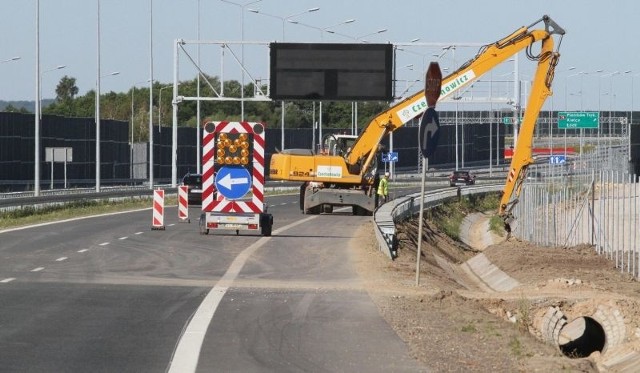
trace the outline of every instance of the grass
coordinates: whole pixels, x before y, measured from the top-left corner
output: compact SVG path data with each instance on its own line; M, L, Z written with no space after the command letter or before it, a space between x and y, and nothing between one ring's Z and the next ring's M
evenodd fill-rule
M496 211L499 204L499 196L496 194L487 194L485 195L476 195L464 196L459 200L455 200L432 209L433 215L433 220L440 230L444 232L450 237L456 240L460 240L460 227L465 216L471 213L475 212ZM503 234L504 230L502 220L499 216L494 216L490 225L490 229L494 230L499 234Z
M66 204L36 208L32 206L28 206L10 211L0 212L0 229L4 229L42 223L79 217L114 212L133 210L152 207L150 198L141 199L139 198L128 198L128 199L117 201L79 201ZM165 206L177 203L175 197L165 198Z
M517 320L517 324L519 329L524 332L528 332L531 321L531 301L522 295L517 303L517 309L519 316Z
M522 356L524 351L524 347L520 341L516 336L512 336L510 341L508 345L512 352L514 356L518 357Z

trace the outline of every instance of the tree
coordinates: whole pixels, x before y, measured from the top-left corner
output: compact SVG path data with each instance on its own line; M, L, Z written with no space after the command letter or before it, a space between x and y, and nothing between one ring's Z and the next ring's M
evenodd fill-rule
M79 90L76 84L76 78L70 77L66 75L61 78L61 79L56 88L56 100L61 103L67 103L73 100L76 95L78 94Z

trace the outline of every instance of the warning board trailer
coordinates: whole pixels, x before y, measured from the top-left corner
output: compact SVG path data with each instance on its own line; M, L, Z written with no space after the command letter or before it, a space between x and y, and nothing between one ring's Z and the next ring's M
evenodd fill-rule
M210 230L231 230L239 234L240 230L258 231L265 236L271 236L273 221L272 215L267 213L267 207L264 203L264 126L260 123L221 121L223 122L207 122L203 127L203 143L202 210L199 225L201 234L209 234Z

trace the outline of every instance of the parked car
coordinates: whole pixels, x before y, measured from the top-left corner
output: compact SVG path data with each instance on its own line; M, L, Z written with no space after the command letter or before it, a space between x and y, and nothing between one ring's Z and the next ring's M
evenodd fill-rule
M182 180L182 185L187 186L188 192L188 204L202 204L202 174L195 174L187 173Z
M467 185L471 185L475 184L475 175L473 175L468 171L457 170L453 172L449 177L450 182L450 186L456 186L460 184Z

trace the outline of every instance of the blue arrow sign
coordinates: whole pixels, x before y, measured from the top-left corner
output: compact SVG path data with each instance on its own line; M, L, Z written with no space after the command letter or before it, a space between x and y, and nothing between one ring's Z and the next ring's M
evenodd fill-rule
M549 159L550 164L561 164L566 162L566 159L564 155L553 155L555 156L551 156Z
M424 158L428 158L433 155L437 146L439 138L439 117L434 108L428 108L421 118L419 133L419 145Z
M251 175L247 169L243 167L237 167L223 166L218 171L215 177L215 185L218 192L227 199L238 199L247 194L251 187Z
M382 153L382 162L388 163L389 162L398 162L398 153L396 152L390 152L386 153Z

